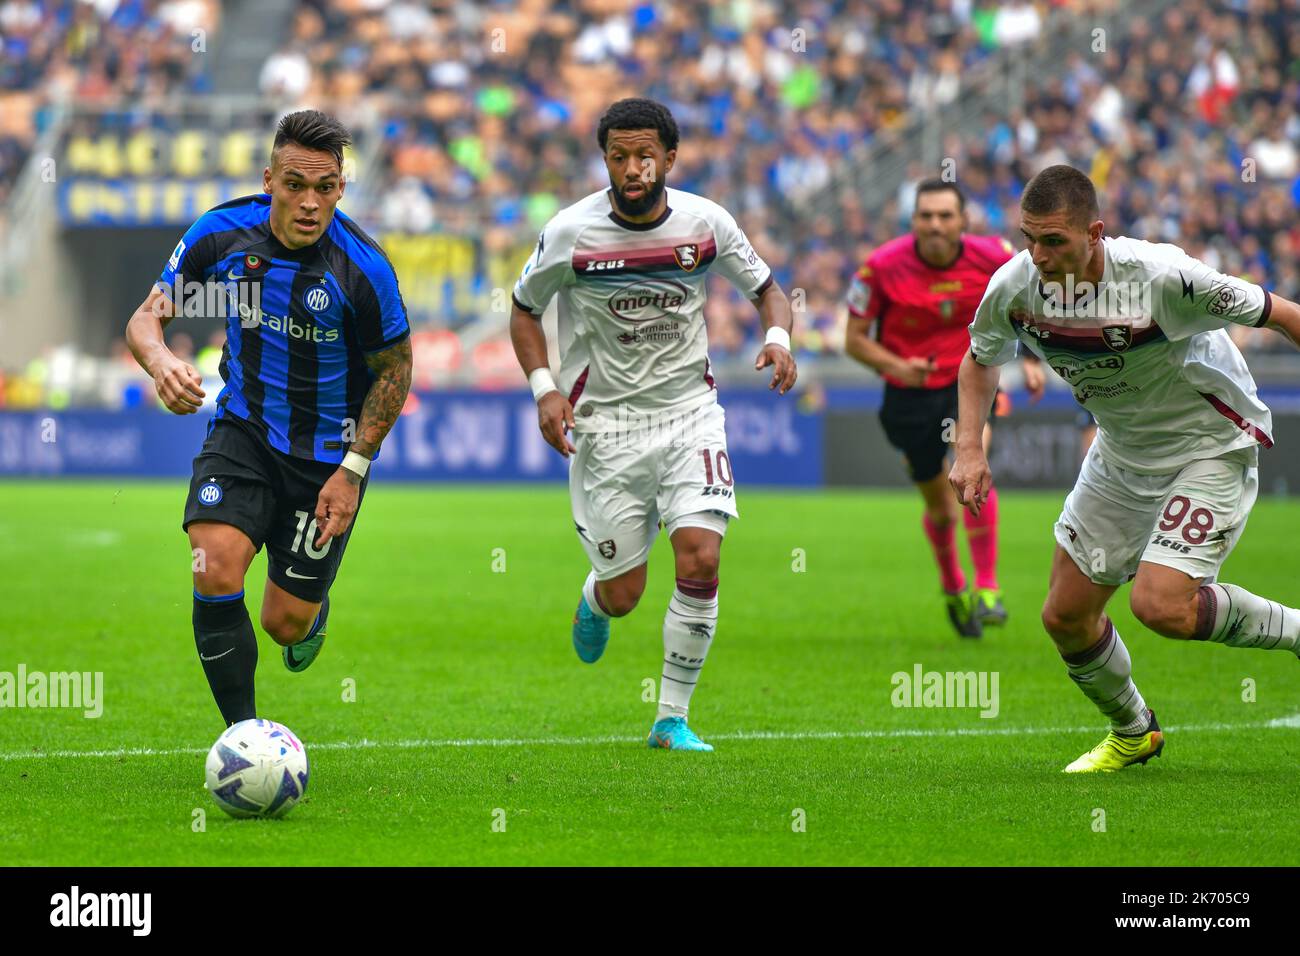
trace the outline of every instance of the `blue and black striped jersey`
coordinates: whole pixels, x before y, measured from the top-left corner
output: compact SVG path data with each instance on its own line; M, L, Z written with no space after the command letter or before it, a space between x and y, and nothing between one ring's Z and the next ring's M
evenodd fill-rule
M187 314L214 315L214 300L225 317L227 334L220 370L225 384L217 400L216 418L232 415L256 425L272 447L287 455L329 463L340 463L354 434L364 398L373 380L363 354L387 349L409 336L409 324L393 268L378 244L338 209L320 240L299 250L286 248L272 233L269 220L271 196L261 193L224 202L200 216L179 242L159 280L165 294ZM210 281L224 292L216 297L202 291ZM196 293L208 307L196 312L190 305Z

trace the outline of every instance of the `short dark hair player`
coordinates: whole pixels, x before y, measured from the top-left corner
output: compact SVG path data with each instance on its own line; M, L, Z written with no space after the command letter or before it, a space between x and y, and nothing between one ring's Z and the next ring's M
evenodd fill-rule
M377 243L335 206L345 190L341 153L351 140L344 126L323 113L304 109L280 120L262 193L224 202L200 216L179 241L154 289L128 322L127 340L139 364L153 377L160 400L175 414L195 414L205 398L198 372L166 348L162 328L178 314L214 316L214 302L225 315L226 339L220 369L224 385L193 471L183 521L194 555L193 627L197 650L213 695L227 725L255 716L256 636L244 602L244 577L257 550L268 548L268 571L261 616L262 628L280 645L287 668L302 671L316 658L324 639L330 592L368 481L367 469L405 402L411 375L409 325L393 268ZM207 289L199 311L191 308L196 293Z

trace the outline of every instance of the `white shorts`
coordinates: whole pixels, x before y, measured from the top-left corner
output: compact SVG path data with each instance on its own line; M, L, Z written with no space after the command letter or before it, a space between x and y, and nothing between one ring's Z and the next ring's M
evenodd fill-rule
M1104 462L1095 444L1090 450L1054 529L1057 543L1068 552L1082 572L1097 584L1118 585L1132 578L1142 560L1175 568L1194 578L1211 582L1241 535L1258 493L1257 449L1243 449L1218 458L1194 461L1177 472L1158 475L1139 474Z
M573 519L598 580L608 580L645 563L661 523L671 536L679 527L702 527L725 535L728 518L738 517L733 476L727 451L723 408L715 403L689 411L671 423L604 433L580 433L575 436L576 454L571 457L569 479Z

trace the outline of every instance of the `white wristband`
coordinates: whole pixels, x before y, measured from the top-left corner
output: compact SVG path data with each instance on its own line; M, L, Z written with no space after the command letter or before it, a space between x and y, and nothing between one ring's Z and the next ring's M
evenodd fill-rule
M535 400L539 400L546 394L552 391L559 391L549 369L545 367L539 367L529 374L529 384Z
M776 326L772 326L767 331L764 345L773 344L779 345L789 351L791 350L791 342L789 332L783 328Z
M359 477L364 478L371 463L369 459L357 452L349 451L345 456L341 464L343 468L350 470Z

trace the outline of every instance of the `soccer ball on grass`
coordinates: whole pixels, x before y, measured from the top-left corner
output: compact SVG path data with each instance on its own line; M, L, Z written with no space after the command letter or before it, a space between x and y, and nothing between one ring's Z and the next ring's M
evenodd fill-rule
M307 754L302 744L287 727L267 719L248 719L232 725L213 744L206 761L206 788L220 807L234 817L279 817L287 814L305 793L309 774Z

